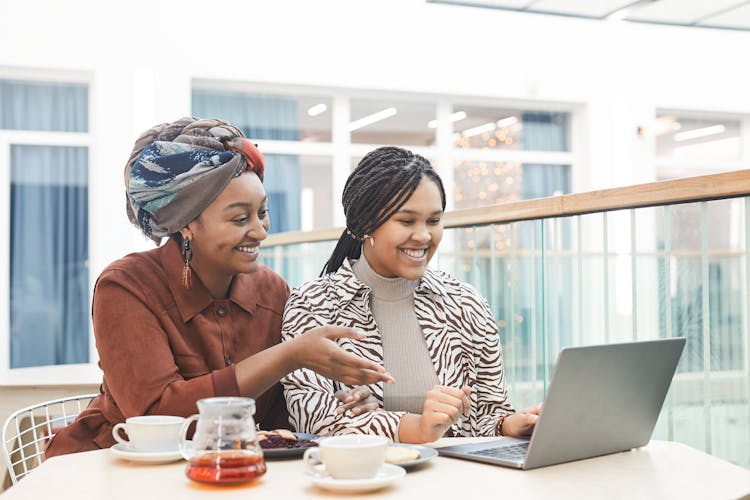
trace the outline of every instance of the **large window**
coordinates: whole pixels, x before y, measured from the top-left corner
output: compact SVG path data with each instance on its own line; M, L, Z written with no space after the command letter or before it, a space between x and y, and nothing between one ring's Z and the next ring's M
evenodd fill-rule
M447 99L379 93L292 89L285 91L235 83L194 82L191 111L194 116L223 118L240 127L247 136L258 143L267 160L265 185L268 192L272 232L319 229L343 224L340 196L347 176L365 154L381 144L403 146L427 157L442 174L450 209L508 202L571 192L571 153L570 112L519 108L491 104L484 100L452 103Z
M3 206L0 227L7 236L0 252L0 263L8 272L2 284L4 290L0 313L3 323L0 329L3 356L0 367L7 369L89 362L88 233L88 88L87 84L0 80L0 171Z

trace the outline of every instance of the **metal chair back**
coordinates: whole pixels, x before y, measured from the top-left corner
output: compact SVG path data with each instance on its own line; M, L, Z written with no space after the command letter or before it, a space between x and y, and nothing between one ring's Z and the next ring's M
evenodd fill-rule
M47 444L57 431L72 422L77 416L97 394L87 394L56 399L32 405L17 411L10 415L5 422L2 429L2 451L12 484L16 483L44 461L45 457L44 452Z

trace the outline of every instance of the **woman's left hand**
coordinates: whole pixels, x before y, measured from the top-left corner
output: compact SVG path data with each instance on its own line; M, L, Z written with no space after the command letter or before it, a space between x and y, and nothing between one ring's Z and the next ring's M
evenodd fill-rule
M368 387L364 386L358 386L351 390L342 390L336 391L335 395L343 404L337 408L337 414L341 415L347 411L351 411L352 415L356 416L376 409L379 407L377 400L372 395Z
M542 409L542 402L532 407L522 410L515 414L508 415L504 420L502 426L504 436L513 437L528 437L532 434Z

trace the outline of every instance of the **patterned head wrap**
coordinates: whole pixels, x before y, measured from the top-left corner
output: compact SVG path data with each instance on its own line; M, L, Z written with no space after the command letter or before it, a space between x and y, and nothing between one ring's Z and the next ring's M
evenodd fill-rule
M159 245L162 238L177 232L199 216L215 198L219 195L232 179L247 170L254 172L263 180L264 162L262 154L237 128L220 119L203 119L186 117L175 122L158 125L142 134L137 140L125 169L125 179L128 218L149 238Z

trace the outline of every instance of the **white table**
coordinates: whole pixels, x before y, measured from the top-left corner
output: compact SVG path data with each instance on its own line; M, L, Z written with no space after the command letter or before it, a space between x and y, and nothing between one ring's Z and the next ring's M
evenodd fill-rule
M750 471L678 443L654 441L638 450L527 471L517 470L443 457L438 457L413 470L393 485L377 492L356 496L393 499L513 499L517 498L596 499L736 499L750 494ZM184 474L185 462L160 465L144 465L127 462L117 458L107 449L52 458L1 496L3 500L26 499L138 499L250 499L345 498L341 495L316 488L304 473L301 460L268 461L268 471L259 481L241 486L207 486L190 481ZM447 438L432 444L438 446L478 440L483 438Z

